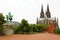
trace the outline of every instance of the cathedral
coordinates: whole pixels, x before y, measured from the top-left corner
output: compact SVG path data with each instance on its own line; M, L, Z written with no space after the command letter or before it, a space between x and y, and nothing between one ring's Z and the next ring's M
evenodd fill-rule
M43 8L43 4L41 7L40 17L38 18L37 19L37 24L44 24L49 25L51 21L52 22L54 23L56 28L59 28L58 22L58 18L54 17L51 17L51 14L49 9L49 5L47 5L47 10L44 14Z

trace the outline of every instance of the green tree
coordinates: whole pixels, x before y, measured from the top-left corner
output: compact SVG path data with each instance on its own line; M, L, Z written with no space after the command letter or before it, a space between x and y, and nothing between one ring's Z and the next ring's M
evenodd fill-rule
M2 27L0 25L0 33L2 33Z
M27 33L29 29L28 28L29 24L27 20L23 19L22 20L19 26L15 29L15 33Z
M47 25L43 24L37 24L39 25L35 24L29 24L27 20L23 19L22 20L19 26L17 28L16 26L15 33L19 33L20 34L21 33L28 34L40 32L44 32L46 29Z
M0 36L3 35L4 35L2 26L0 26Z
M39 24L37 26L38 28L38 32L44 32L46 30L47 26L46 24Z
M55 28L54 33L59 34L60 34L60 29L59 28Z
M0 14L0 25L1 25L6 21L4 20L5 18L1 12Z
M38 28L36 24L31 24L29 25L29 29L28 33L31 33L29 34L34 33L38 32Z
M27 33L29 29L27 28L29 28L29 24L27 20L23 19L22 20L20 25L23 33Z
M5 18L1 12L0 14L0 35L4 34L3 33L3 31L2 24L5 23L4 17Z

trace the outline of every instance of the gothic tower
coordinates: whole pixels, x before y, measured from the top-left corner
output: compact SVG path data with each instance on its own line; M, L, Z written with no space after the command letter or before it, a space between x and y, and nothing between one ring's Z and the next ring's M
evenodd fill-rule
M44 18L44 16L43 5L42 5L41 9L40 18Z
M36 24L38 24L38 17L37 20Z
M46 14L47 18L51 18L51 15L49 9L49 5L47 3L47 9Z
M57 17L56 28L59 28L58 19Z

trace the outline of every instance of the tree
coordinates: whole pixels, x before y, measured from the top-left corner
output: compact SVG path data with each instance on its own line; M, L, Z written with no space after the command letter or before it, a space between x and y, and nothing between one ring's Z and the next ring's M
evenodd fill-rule
M37 25L38 29L38 32L42 32L46 31L47 25L45 24L39 24Z
M28 30L29 25L28 21L24 19L23 18L19 26L15 29L15 33L27 33L29 29Z
M2 24L5 23L4 17L5 18L1 12L0 14L0 35L4 34L3 33L3 31Z
M22 20L19 26L17 28L16 26L15 33L19 34L21 33L24 34L22 33L27 34L36 33L40 32L44 32L46 29L47 25L43 24L29 24L27 20L23 19Z
M28 30L29 25L28 21L24 19L23 18L20 24L21 28L23 33L27 33L29 29Z
M28 28L29 28L28 34L29 32L29 34L38 32L38 28L36 24L30 24Z
M55 28L54 31L54 33L59 34L60 34L60 29L59 28Z
M24 26L28 27L29 24L27 20L24 19L23 18L21 22L22 26Z
M5 18L1 12L0 14L0 25L1 25L6 21L4 20Z

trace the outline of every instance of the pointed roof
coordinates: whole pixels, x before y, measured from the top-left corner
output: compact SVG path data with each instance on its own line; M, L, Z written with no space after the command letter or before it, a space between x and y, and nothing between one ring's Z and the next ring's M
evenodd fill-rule
M43 12L43 3L41 7L41 12Z
M49 5L47 3L47 12L49 12Z
M44 18L44 14L43 7L43 3L41 7L40 18Z
M47 3L47 8L46 15L48 19L49 17L50 19L51 15L49 8L49 5Z

